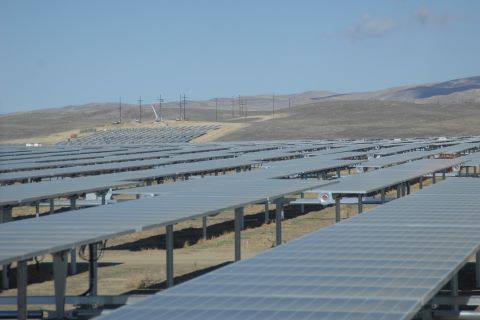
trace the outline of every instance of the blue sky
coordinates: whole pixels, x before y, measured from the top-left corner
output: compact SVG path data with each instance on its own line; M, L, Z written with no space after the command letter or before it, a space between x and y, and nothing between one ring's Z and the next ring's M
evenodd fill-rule
M217 0L126 1L0 0L0 113L5 113L91 102L117 101L120 95L125 102L135 102L141 94L146 103L153 102L160 93L168 100L177 100L180 93L186 93L191 100L244 95L299 92L310 90L327 90L341 92L374 90L398 85L446 80L480 74L480 1L417 1L409 0L347 1Z

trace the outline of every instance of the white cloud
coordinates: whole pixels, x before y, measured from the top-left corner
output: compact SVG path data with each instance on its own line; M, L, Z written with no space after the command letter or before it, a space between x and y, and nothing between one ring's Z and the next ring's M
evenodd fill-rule
M414 19L423 27L433 27L437 28L446 26L453 21L459 20L459 17L453 16L446 12L442 13L438 13L431 9L426 7L423 7L416 10L414 14Z
M347 29L344 33L345 36L351 40L362 40L368 38L376 37L380 37L392 32L398 29L399 25L398 21L394 19L390 18L378 18L372 17L368 15L364 15L360 20Z

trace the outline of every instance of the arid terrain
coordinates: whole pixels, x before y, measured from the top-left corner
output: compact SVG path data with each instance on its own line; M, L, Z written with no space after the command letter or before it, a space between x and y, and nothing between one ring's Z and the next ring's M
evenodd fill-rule
M72 133L77 133L84 128L100 128L198 124L218 121L223 127L218 133L203 137L200 141L219 140L310 139L335 138L408 137L462 135L473 135L480 134L480 76L431 84L413 85L387 89L373 92L339 94L326 91L312 91L288 95L276 95L274 99L269 95L228 98L218 98L218 109L215 108L215 99L200 101L188 101L186 109L186 121L177 121L179 114L178 102L165 103L162 109L162 116L166 121L160 124L153 123L154 115L150 104L142 105L142 123L135 122L140 118L139 106L130 104L122 104L122 125L114 125L120 118L118 103L93 103L84 105L0 115L0 143L20 143L31 142L52 143L64 140Z

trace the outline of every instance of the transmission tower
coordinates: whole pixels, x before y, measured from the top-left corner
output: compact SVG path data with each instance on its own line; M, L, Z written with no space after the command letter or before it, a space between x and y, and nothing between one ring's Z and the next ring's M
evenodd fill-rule
M164 102L164 99L162 99L162 95L160 94L158 99L157 100L159 103L159 115L160 121L163 121L162 110L162 102Z

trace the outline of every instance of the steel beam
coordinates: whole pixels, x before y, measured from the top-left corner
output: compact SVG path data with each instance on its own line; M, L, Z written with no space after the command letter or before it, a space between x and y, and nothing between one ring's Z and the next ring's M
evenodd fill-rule
M166 228L166 284L167 288L170 287L174 286L174 275L173 254L173 225L167 225Z
M107 193L103 192L101 194L101 204L104 205L106 204L106 194Z
M283 203L281 202L276 202L276 211L275 209L276 217L275 221L276 223L276 246L278 246L282 244L282 223L283 207Z
M39 201L36 201L35 204L35 217L38 218L40 214L40 205Z
M433 172L432 175L432 184L435 184L436 182L436 172Z
M300 206L301 213L304 214L305 212L305 206L306 205L302 204ZM300 195L302 199L306 196L305 195L303 191Z
M381 202L382 204L386 202L385 199L385 189L382 189L381 192Z
M70 210L76 210L76 197L71 197L70 200Z
M23 260L17 262L17 319L22 320L26 320L28 312L27 301L27 261Z
M419 189L423 189L423 177L422 175L419 179Z
M65 318L65 305L66 283L67 274L68 256L68 251L63 251L52 254L53 258L54 287L55 295L56 317L60 319Z
M234 253L234 260L238 262L241 258L241 237L242 223L244 210L243 206L239 208L235 208L235 212L234 229L235 233L234 248L235 252Z
M400 198L401 196L401 184L398 184L396 190L397 198Z

